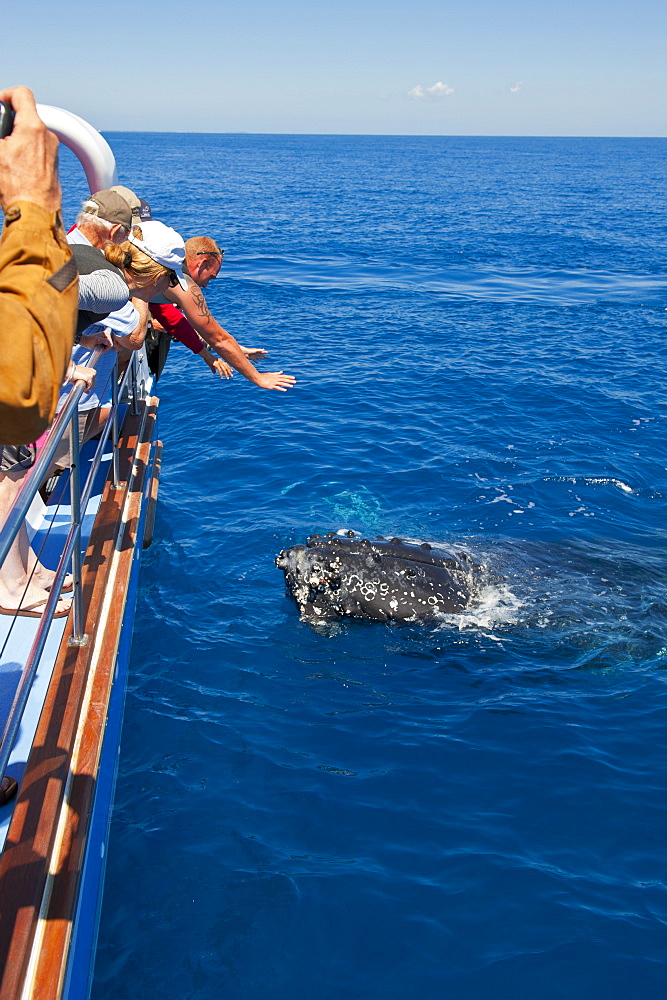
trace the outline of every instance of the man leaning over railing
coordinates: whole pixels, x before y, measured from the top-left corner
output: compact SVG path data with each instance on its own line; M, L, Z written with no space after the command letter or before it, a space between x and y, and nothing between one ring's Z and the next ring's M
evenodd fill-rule
M0 91L0 101L9 101L16 115L11 135L0 139L0 204L6 216L0 243L0 444L26 444L36 441L52 419L71 353L77 310L77 271L63 231L60 215L61 193L57 172L57 138L47 130L37 113L32 92L23 86Z

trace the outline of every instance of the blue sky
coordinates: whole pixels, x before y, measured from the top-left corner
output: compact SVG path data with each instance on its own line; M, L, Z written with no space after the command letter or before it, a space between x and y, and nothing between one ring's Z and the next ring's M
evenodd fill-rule
M450 1L340 0L324 6L303 0L193 4L189 12L182 2L127 3L93 7L78 0L61 5L36 0L3 8L2 83L32 85L40 102L67 107L103 130L403 134L666 136L667 128L667 2L644 0L637 4L595 0L554 2L471 0Z

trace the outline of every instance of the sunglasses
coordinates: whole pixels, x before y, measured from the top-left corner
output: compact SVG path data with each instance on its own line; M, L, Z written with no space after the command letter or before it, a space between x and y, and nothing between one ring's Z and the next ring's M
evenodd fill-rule
M169 287L173 288L179 284L179 280L176 274L172 269L168 269L167 273L169 281Z
M205 256L218 257L223 258L225 253L224 249L219 252L211 251L207 251L197 252L194 256Z

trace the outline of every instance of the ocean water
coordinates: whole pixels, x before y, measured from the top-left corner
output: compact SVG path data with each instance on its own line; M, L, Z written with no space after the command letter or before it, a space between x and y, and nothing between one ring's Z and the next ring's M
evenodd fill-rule
M261 368L294 373L298 385L286 394L261 391L238 376L221 384L185 348L174 346L160 385L164 464L154 543L144 557L92 1000L261 1000L483 1000L644 999L667 996L667 702L666 498L667 140L113 134L121 179L149 200L156 216L189 235L214 235L227 250L221 276L208 290L213 312L241 343L271 351ZM316 532L340 528L460 544L488 569L488 580L469 609L432 626L343 621L318 629L301 620L272 561L278 551ZM69 222L85 190L68 159L62 166Z

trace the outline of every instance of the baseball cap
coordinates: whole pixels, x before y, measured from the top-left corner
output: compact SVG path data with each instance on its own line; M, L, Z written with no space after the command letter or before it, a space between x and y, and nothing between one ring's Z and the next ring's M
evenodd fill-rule
M116 192L128 202L132 215L133 225L140 225L142 221L152 220L152 215L149 203L144 199L139 197L130 189L121 185L114 185L109 190Z
M91 195L82 205L82 212L86 213L104 220L112 224L119 224L129 230L132 225L132 212L128 203L118 192L111 189L103 189Z
M131 210L132 216L138 216L140 209L140 198L130 189L121 185L113 185L109 190L117 193L127 202Z
M151 209L149 204L144 198L139 199L140 202L139 219L143 222L152 220L152 214Z
M141 223L141 228L143 239L139 239L131 233L128 237L128 241L137 247L158 263L174 271L182 288L187 291L188 285L183 273L183 265L185 258L185 247L183 239L175 230L158 221L151 220Z

